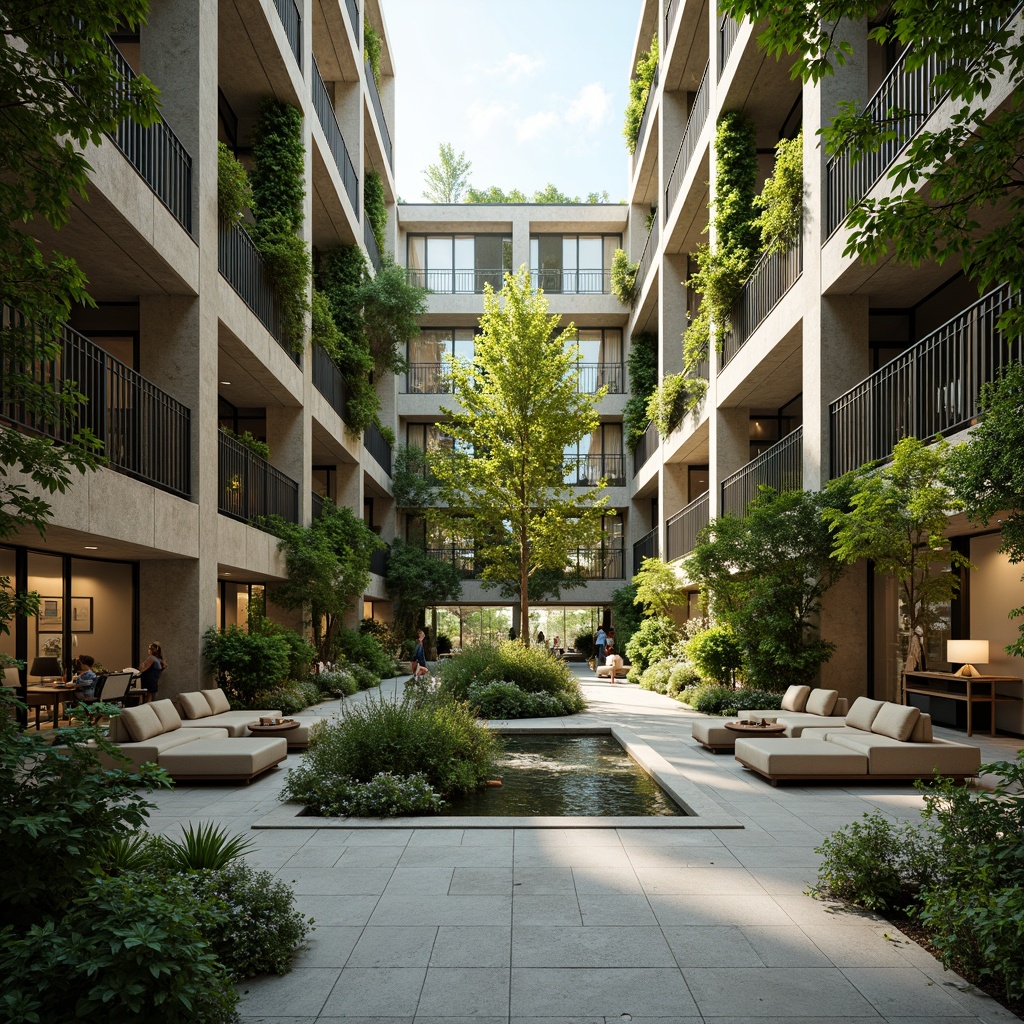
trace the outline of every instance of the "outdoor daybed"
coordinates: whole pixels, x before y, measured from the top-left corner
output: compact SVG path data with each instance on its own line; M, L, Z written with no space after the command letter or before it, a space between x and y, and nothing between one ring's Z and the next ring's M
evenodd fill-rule
M841 698L836 690L815 689L802 685L789 687L782 700L781 709L751 710L743 711L731 719L721 718L698 719L693 722L692 731L693 738L710 750L716 752L733 751L738 734L725 728L724 722L737 719L766 719L786 725L786 737L799 737L806 729L839 728L845 724L845 715L849 706L846 698Z
M123 709L121 715L111 719L108 737L130 761L130 770L148 762L157 763L177 781L212 780L240 780L248 782L283 761L287 755L287 744L283 738L234 738L225 728L199 729L184 727L178 712L169 699ZM121 765L105 755L100 755L105 767L115 768Z
M221 688L179 694L174 700L187 727L194 729L226 729L230 737L245 737L249 735L249 726L259 721L260 717L281 718L281 711L274 709L232 711L227 696ZM308 734L310 723L302 723L283 734L289 749L305 749L308 745Z
M933 738L931 717L915 707L859 697L845 716L845 725L839 728L806 730L798 737L738 739L735 745L735 757L741 764L776 784L781 781L839 780L913 780L931 777L935 771L961 781L977 775L981 760L979 747Z

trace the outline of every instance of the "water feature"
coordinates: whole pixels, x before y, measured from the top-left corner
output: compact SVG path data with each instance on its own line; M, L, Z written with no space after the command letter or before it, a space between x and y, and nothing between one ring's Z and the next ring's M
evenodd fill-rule
M495 772L503 778L503 786L483 789L451 801L440 814L450 816L667 816L686 814L622 748L610 735L583 736L518 735L503 737L504 751Z

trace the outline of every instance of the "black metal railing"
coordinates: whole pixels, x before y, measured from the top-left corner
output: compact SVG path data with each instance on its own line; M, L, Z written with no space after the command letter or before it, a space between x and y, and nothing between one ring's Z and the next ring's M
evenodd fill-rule
M565 270L556 268L543 269L531 268L531 282L534 289L539 288L550 294L610 294L611 276L610 270L594 269Z
M783 253L765 253L757 263L744 285L741 293L732 310L731 329L723 338L719 372L729 363L801 276L803 267L802 230L795 244Z
M997 287L830 404L830 471L833 478L871 461L887 459L901 437L933 438L937 433L948 435L969 425L978 414L981 386L995 379L1004 366L1024 359L1024 340L1018 337L1010 345L995 324L1005 311L1021 305L1021 293L1012 294L1006 286Z
M353 208L358 210L358 178L338 123L331 98L314 59L311 86L313 105L326 138L340 176Z
M159 121L147 127L125 118L110 137L135 169L185 230L192 233L192 158L167 124ZM111 59L123 80L118 88L130 95L137 75L120 52L112 42L109 47Z
M256 526L267 516L276 515L292 523L298 523L298 484L239 441L219 430L218 435L218 455L219 489L218 511L232 518L248 522L256 521Z
M409 364L405 376L405 394L446 394L451 392L451 385L446 373L445 364L437 362L418 362Z
M660 443L660 434L653 420L647 427L644 433L635 444L634 449L634 476L657 450Z
M574 569L583 579L624 579L624 549L620 546L599 545L599 546L578 548L570 554L570 569Z
M485 284L497 291L501 290L507 269L425 269L407 268L406 273L408 282L415 286L424 288L431 292L441 294L483 294Z
M227 280L249 308L283 347L283 331L279 297L265 262L248 232L240 225L231 226L221 218L218 233L218 264L221 275Z
M655 215L643 250L639 260L635 281L634 297L638 297L641 293L653 263L655 254L658 248L659 228L657 215Z
M364 243L371 262L376 272L380 272L383 265L381 253L367 215L364 210Z
M601 478L605 478L608 486L625 486L624 457L621 453L606 453L598 455L581 455L567 460L568 468L565 475L565 484L572 486L596 486Z
M390 551L390 547L376 548L371 552L370 559L370 571L380 576L386 576Z
M738 37L741 26L741 22L728 15L723 15L719 21L718 42L718 54L717 77L720 79L731 54L734 45Z
M697 144L709 115L709 105L708 66L705 71L695 96L666 189L665 214L667 218L677 197L687 170L696 150Z
M625 389L625 366L620 362L578 362L577 366L578 376L578 389L580 393L589 394L595 394L603 387L607 387L607 394L623 394Z
M644 558L659 558L659 542L657 526L633 545L633 575L640 571Z
M294 0L275 0L275 5L291 50L301 72L302 70L302 26L300 10Z
M0 419L64 443L79 429L90 429L103 444L103 452L111 469L187 499L191 496L190 467L190 409L66 324L61 329L58 351L50 359L36 359L31 366L16 366L6 354L0 363L0 379L7 379L10 373L20 373L49 390L59 391L64 385L72 382L86 399L72 422L42 418L7 391L0 398ZM2 331L34 332L34 326L11 307L2 307ZM0 345L0 352L11 352L10 345Z
M454 545L441 548L426 548L425 552L428 556L437 560L451 562L458 571L461 578L466 579L476 578L476 556L475 549L471 546L463 546Z
M699 533L709 522L709 493L705 492L666 521L666 560L671 561L683 557L694 550Z
M312 380L315 387L342 419L346 423L350 423L348 403L349 390L347 381L328 353L321 345L314 343L312 347Z
M376 82L369 61L365 63L365 76L368 89L384 148L384 154L389 166L393 169L394 165L392 142Z
M361 45L362 26L359 16L357 0L344 0L357 45Z
M392 473L392 446L383 435L375 423L371 423L369 427L363 432L363 442L365 448L390 477Z
M330 500L314 491L311 494L311 518L314 522L322 515L325 505Z
M722 503L722 513L743 517L749 504L757 495L762 486L770 487L779 492L803 489L802 462L803 458L802 425L776 444L738 471L725 478L721 483Z
M673 16L681 7L677 7L677 0L668 0L665 12L665 24L664 41L663 45L667 50L672 28L674 27L674 20Z
M650 113L653 108L659 80L660 63L655 67L638 131L633 156L633 165L634 169L641 154L646 135Z

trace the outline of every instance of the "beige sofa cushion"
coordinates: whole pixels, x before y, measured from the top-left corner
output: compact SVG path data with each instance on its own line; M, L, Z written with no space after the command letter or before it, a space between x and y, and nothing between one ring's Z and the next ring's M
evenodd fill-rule
M201 691L191 693L182 693L178 695L178 702L186 719L193 720L208 717L213 713L209 702Z
M876 715L871 726L871 732L902 741L908 740L920 715L920 709L914 706L905 706L886 701Z
M797 712L803 712L810 692L810 687L805 685L791 685L787 690L781 702L781 708L784 711Z
M131 762L128 767L101 753L101 763L108 768L124 768L129 771L134 771L146 763L158 763L162 755L168 750L189 745L200 739L208 739L213 737L226 740L228 735L226 730L198 730L185 727L164 733L141 742L124 742L118 744L119 752Z
M248 726L258 722L261 717L282 717L280 710L268 709L244 710L226 712L188 723L195 728L219 728L226 729L231 737L246 737L248 730Z
M287 742L282 738L215 739L211 737L170 750L161 756L159 763L174 777L214 777L248 779L283 761L287 755Z
M735 746L736 758L754 770L769 777L805 777L810 779L834 776L867 776L868 760L864 754L815 739L765 738L748 739L744 737L737 740Z
M144 741L161 734L164 730L164 726L151 704L144 704L137 707L128 707L123 709L121 718L132 740L136 742Z
M230 704L228 699L221 688L205 690L200 691L210 705L211 713L215 715L223 712L227 712L231 710Z
M884 702L863 697L858 697L845 716L846 726L869 732L874 719Z
M813 689L808 697L804 709L806 713L824 716L830 716L838 699L838 690Z
M920 743L929 743L933 741L932 722L930 715L922 712L915 723L914 728L909 738L911 742Z
M844 725L844 717L826 716L804 713L800 714L780 713L776 716L775 720L786 727L786 737L798 737L810 731L821 731L827 729L838 729Z
M182 721L171 700L167 699L162 699L149 704L159 719L164 733L171 732L180 729L182 725Z
M976 774L980 763L980 751L977 747L934 739L931 743L915 743L900 741L888 736L860 731L848 733L841 731L828 733L828 742L847 750L865 754L868 760L868 770L870 775L893 775L929 778L936 770L943 774L959 776Z

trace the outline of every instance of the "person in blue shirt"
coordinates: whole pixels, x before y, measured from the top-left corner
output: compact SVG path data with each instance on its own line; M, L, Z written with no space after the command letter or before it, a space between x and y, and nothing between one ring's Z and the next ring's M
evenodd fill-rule
M411 683L415 682L422 676L430 674L426 664L425 647L424 649L425 632L421 628L417 635L417 644L413 658L413 674L410 680Z
M595 638L595 667L604 664L605 658L605 649L607 637L606 633L602 625L598 631Z
M75 695L80 699L90 699L94 697L97 675L94 670L95 660L91 655L83 654L78 657L78 669L75 681Z

